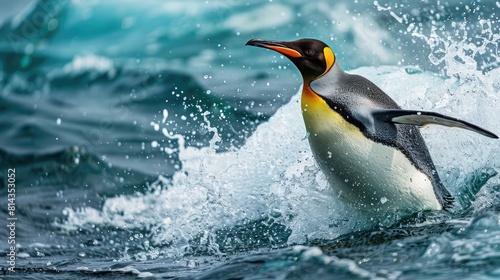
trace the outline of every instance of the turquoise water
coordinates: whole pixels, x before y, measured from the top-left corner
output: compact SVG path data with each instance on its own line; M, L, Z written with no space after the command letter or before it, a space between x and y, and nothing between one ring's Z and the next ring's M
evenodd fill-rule
M251 37L278 40L312 37L325 41L336 53L341 67L375 82L405 108L435 111L470 121L500 134L499 5L498 1L474 1L463 5L460 1L429 1L389 4L385 1L329 2L277 1L143 1L55 1L9 4L9 12L0 12L0 131L1 220L7 225L7 169L16 169L16 273L8 272L7 256L10 252L6 227L0 231L1 277L10 279L127 278L208 279L330 279L335 278L406 279L462 277L468 279L500 279L500 178L500 142L461 130L434 126L421 129L442 180L458 202L451 212L424 212L408 217L387 216L375 221L364 217L337 199L314 161L306 139L298 102L301 83L299 73L287 59L270 51L243 46Z

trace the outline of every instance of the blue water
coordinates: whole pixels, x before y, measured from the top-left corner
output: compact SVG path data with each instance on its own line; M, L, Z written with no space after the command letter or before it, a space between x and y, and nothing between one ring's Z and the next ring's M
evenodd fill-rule
M375 220L364 217L338 200L314 161L306 139L298 101L302 78L291 63L277 53L243 46L250 39L291 40L304 37L320 38L332 47L342 68L373 80L405 108L431 110L458 117L500 134L500 3L496 1L407 1L397 4L380 1L251 1L88 1L49 0L4 2L0 14L0 170L0 223L8 225L8 169L16 169L16 272L8 272L9 232L5 225L0 232L0 278L12 279L118 279L151 278L184 279L446 279L457 277L468 279L500 279L500 141L453 128L427 127L421 129L442 180L456 199L456 206L449 212L421 212L409 217L387 216Z

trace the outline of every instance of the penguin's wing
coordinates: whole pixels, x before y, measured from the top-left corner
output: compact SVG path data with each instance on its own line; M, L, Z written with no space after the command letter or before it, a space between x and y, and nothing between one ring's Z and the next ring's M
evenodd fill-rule
M412 110L399 110L395 109L393 110L377 110L372 113L375 120L396 123L423 126L431 124L437 124L452 127L456 127L470 130L488 137L498 139L499 137L493 133L476 125L456 118L454 118L433 112Z

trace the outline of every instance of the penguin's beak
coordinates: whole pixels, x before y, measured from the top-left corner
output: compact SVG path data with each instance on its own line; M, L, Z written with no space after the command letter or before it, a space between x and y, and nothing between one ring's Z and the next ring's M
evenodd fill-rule
M270 41L259 39L253 39L249 41L244 45L246 45L260 47L270 49L278 52L288 57L293 58L298 58L302 57L302 54L291 46L289 42L282 42Z

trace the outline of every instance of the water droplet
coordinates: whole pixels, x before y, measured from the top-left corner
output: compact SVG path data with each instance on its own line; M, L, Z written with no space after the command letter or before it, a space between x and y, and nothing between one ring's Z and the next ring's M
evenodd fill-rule
M159 143L155 140L151 142L151 144L152 148L157 148L159 145Z
M162 123L165 123L168 116L168 111L167 109L163 109L163 116Z
M62 124L61 123L61 118L57 118L56 123L58 125Z
M154 130L157 131L159 130L159 124L155 123L156 122L151 122L151 126L153 126Z
M52 31L56 29L58 26L58 20L56 19L52 19L48 22L47 27L48 31Z
M384 204L389 200L385 197L382 197L380 200L381 203Z

